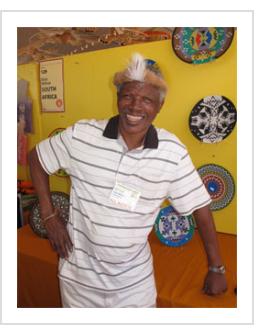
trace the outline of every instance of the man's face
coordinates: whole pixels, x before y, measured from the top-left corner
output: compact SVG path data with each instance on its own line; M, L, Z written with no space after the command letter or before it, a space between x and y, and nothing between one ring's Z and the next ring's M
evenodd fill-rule
M143 134L146 132L162 106L163 102L160 102L160 93L157 88L150 84L135 81L131 82L125 83L118 94L118 108L120 116L119 125L121 132L128 134Z

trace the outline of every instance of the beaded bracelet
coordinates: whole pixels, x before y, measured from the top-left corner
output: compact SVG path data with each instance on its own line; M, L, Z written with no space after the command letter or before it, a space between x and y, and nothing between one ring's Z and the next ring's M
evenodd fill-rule
M58 214L57 208L55 208L54 212L52 214L45 218L41 220L42 222L43 223L44 223L50 219L54 217Z

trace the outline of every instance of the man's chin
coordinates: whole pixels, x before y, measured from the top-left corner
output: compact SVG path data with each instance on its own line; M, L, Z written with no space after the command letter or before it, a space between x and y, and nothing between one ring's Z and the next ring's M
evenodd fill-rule
M130 124L126 124L124 125L123 123L122 128L123 132L124 132L128 134L138 134L146 132L148 128L146 126L140 125Z

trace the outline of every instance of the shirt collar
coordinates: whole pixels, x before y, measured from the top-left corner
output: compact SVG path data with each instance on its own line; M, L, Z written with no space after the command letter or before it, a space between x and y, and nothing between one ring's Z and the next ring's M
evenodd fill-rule
M117 139L118 137L118 129L119 115L112 117L108 122L104 130L103 135L105 137L113 139ZM158 147L158 137L157 132L154 126L152 125L151 124L146 134L144 144L144 149L148 148L151 149L157 149Z

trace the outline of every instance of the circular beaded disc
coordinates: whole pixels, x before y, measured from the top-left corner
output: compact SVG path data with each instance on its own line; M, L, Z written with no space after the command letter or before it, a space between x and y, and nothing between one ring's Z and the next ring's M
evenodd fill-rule
M175 211L171 205L160 210L159 214L155 222L154 228L157 235L160 241L168 246L178 247L188 242L192 238L194 231L194 221L191 215L189 216L179 216Z
M229 99L223 96L207 96L200 100L193 108L190 114L189 121L189 127L193 135L199 140L205 143L217 143L221 141L230 135L236 124L237 115L235 106L233 104Z
M65 193L61 192L51 192L51 197L54 208L56 208L59 210L59 214L61 218L65 225L67 224L69 217L69 195ZM40 209L39 200L36 200L36 201L33 206L30 213L30 218L29 222L32 229L39 237L43 238L47 238L47 232L41 220Z
M213 211L222 209L226 207L232 200L234 196L235 190L235 184L232 175L224 168L218 165L213 164L209 164L201 167L197 169L198 172L202 179L205 186L211 197L212 201L210 207Z
M172 36L172 46L175 53L180 59L187 63L200 64L206 63L214 60L219 57L226 52L230 45L233 39L234 33L234 28L220 27L180 27L174 29Z

